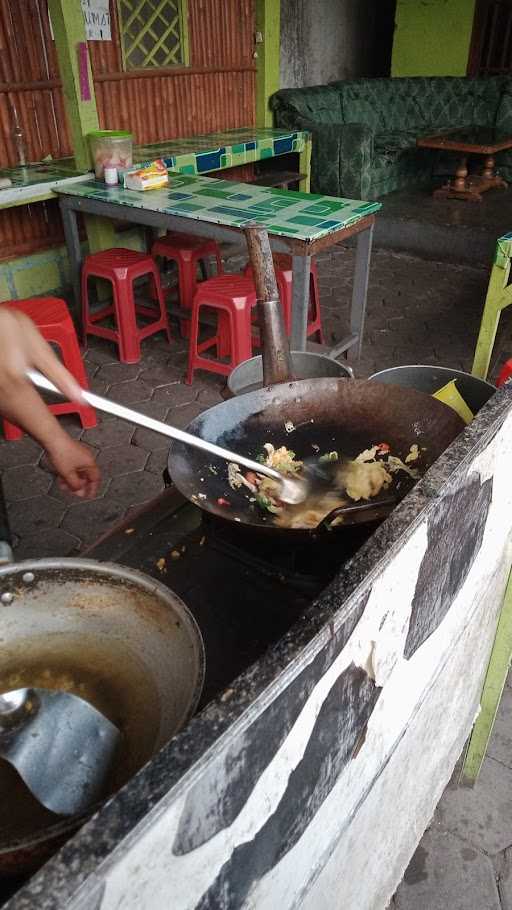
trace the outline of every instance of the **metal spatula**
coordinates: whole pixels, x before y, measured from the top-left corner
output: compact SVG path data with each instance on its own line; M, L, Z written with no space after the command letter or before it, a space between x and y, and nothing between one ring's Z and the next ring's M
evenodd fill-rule
M276 470L247 457L233 452L180 429L164 423L105 398L96 395L86 390L82 390L85 401L98 410L110 414L189 445L206 451L210 454L224 459L229 462L238 464L256 473L267 477L280 484L280 497L284 502L294 504L299 503L305 499L308 493L308 484L300 478L288 477ZM42 374L34 370L27 370L27 377L39 388L61 395L56 386Z
M52 812L63 815L79 815L99 799L120 738L120 732L111 722L86 701L70 693L39 688L14 690L0 695L0 756L13 766L37 800Z
M92 407L189 445L203 450L214 456L223 458L229 462L237 464L277 482L280 486L279 498L288 505L298 505L330 489L343 490L344 471L349 464L348 459L342 458L336 461L308 459L303 462L303 469L299 477L286 476L277 470L240 454L235 453L199 437L150 417L105 398L96 395L83 389L83 397ZM27 370L27 376L37 387L57 394L61 394L55 385L42 374L34 370ZM347 506L347 514L354 511L353 507ZM338 509L340 515L342 510Z

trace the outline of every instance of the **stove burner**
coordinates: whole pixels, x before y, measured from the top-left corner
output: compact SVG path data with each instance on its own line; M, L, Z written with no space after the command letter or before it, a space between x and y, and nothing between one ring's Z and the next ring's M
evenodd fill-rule
M342 564L351 558L373 533L375 525L357 525L331 532L324 529L320 533L279 531L271 528L267 530L225 520L194 505L193 509L201 511L201 526L208 541L208 546L244 566L304 593L315 596L335 574ZM172 487L172 481L166 467L162 475L166 488Z
M202 524L210 547L248 566L296 589L313 595L319 592L336 573L342 563L349 560L373 532L374 528L367 526L355 526L345 531L339 530L335 532L324 531L317 535L306 533L264 531L223 520L211 513L203 512Z
M219 692L266 650L280 639L342 567L370 537L374 528L364 525L315 534L270 529L262 530L225 520L201 509L187 500L172 485L128 521L121 523L83 554L92 558L128 565L156 578L180 596L196 618L205 642L207 674L201 707Z

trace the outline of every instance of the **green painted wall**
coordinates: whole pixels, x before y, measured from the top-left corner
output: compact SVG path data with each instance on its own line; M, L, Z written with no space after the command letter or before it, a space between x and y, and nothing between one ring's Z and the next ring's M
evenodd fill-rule
M37 296L57 294L70 288L69 262L66 247L56 247L25 257L5 261L0 264L0 302ZM116 244L133 249L143 250L143 243L142 236L136 226L116 238ZM88 253L88 245L85 241L83 245L84 256Z
M397 0L395 20L395 32L392 57L392 76L441 75L461 76L466 74L475 5L475 0Z
M70 284L66 251L63 247L50 249L27 257L5 261L0 264L0 301L19 299L51 293Z

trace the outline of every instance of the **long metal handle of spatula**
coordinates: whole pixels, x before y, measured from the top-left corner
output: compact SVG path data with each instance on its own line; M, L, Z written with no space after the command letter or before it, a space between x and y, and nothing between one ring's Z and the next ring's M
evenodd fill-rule
M173 426L140 413L125 406L82 389L82 394L85 401L95 409L112 415L141 427L152 430L182 443L207 452L211 455L242 466L256 473L267 477L281 484L281 497L285 502L296 503L301 501L305 498L306 492L304 485L299 479L286 477L276 470L244 456L231 451ZM62 396L58 388L40 372L31 369L27 371L27 376L36 387Z

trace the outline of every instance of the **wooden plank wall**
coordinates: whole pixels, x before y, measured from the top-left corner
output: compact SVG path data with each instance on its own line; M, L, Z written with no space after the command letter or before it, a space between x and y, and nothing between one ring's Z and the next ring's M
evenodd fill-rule
M188 0L189 18L190 66L123 72L115 0L110 0L112 24L112 42L89 42L100 125L104 128L132 130L136 142L143 143L255 124L254 0ZM0 0L0 167L16 165L17 161L13 135L12 104L16 107L23 131L28 160L40 160L50 153L55 159L71 153L55 50L49 26L46 0ZM63 242L57 204L53 201L0 212L0 260L33 252Z

